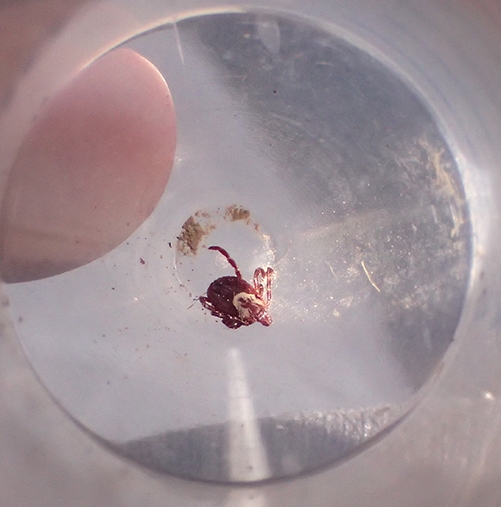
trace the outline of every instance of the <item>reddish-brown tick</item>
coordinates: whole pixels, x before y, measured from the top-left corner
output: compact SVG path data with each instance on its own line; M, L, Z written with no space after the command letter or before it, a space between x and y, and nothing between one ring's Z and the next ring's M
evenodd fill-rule
M208 250L216 250L226 257L230 265L234 268L236 276L226 276L219 278L212 282L207 290L207 296L200 296L199 300L204 307L210 311L212 315L222 319L223 324L233 329L259 322L264 326L268 326L272 323L272 319L267 312L271 299L271 279L274 272L269 266L265 272L263 268L258 268L254 271L253 286L243 279L235 261L231 258L227 251L218 246L210 246Z

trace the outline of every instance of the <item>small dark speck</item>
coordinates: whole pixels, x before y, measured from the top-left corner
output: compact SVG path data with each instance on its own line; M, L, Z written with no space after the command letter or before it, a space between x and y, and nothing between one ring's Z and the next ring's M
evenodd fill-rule
M139 259L141 264L144 265L145 263L144 259L142 258Z
M170 241L168 244L170 248L172 248L172 244Z
M20 316L18 319L18 323L22 323L23 321L23 317Z
M110 381L107 381L107 385L110 385Z
M277 90L273 90L273 93L276 94L277 94Z
M111 290L115 290L115 287L111 287Z

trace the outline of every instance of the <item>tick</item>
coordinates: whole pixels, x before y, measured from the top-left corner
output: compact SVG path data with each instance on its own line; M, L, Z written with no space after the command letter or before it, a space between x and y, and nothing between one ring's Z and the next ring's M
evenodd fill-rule
M271 279L274 273L273 269L269 267L265 270L260 267L255 269L252 284L244 280L236 263L230 256L226 250L218 246L210 246L208 250L215 250L222 254L235 271L235 276L224 276L211 283L207 290L207 295L198 297L201 303L214 316L222 319L223 324L232 329L236 329L242 326L248 326L259 321L263 326L269 326L272 322L271 316L267 313L271 300Z

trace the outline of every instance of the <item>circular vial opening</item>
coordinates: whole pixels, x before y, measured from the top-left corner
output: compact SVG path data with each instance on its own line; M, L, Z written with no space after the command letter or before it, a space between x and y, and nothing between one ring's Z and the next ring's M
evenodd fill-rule
M432 377L454 337L468 282L471 236L466 202L456 163L435 119L410 85L362 49L312 22L262 12L202 14L140 34L117 49L135 52L155 67L168 84L176 109L178 138L173 170L155 209L117 243L85 262L41 279L14 281L7 286L12 318L27 355L40 380L71 417L114 451L156 471L204 481L243 483L291 477L334 464L357 453L400 420L417 403L419 390ZM239 291L263 301L271 322L245 321L231 328L223 320L232 309L208 297L216 282L233 296ZM225 250L237 266L241 277L227 258L213 245Z

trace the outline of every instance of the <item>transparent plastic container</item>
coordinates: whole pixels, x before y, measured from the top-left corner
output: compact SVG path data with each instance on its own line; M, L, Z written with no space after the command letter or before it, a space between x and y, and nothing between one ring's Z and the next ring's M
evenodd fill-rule
M5 479L11 505L66 505L352 505L496 505L500 468L498 457L499 320L496 229L499 212L494 194L498 187L499 73L500 38L482 6L408 2L397 9L361 1L312 4L241 5L105 2L89 3L37 56L4 110L0 126L4 189L2 262L4 303L2 433ZM200 303L213 281L236 272L212 244L227 250L251 285L255 268L271 268L270 327L257 323L232 330ZM118 140L73 166L75 143L54 156L68 131L85 118L95 92L104 105L81 145L99 147L116 103L148 120L139 128L117 133ZM161 147L159 158L141 162L160 169L155 180L144 179L142 189L156 188L149 199L129 185L124 167L143 161L136 145L141 135ZM49 136L60 104L73 113L54 137ZM69 187L75 198L43 215ZM156 87L135 89L137 74L150 76ZM123 145L127 151L118 167L104 164ZM84 101L80 85L85 75L97 79ZM116 209L137 209L136 222L126 222ZM158 108L147 109L152 89L158 94ZM44 458L27 460L36 444ZM23 237L25 257L18 256L17 237ZM98 68L111 73L100 87ZM71 234L90 230L82 243ZM65 477L63 489L52 477Z

